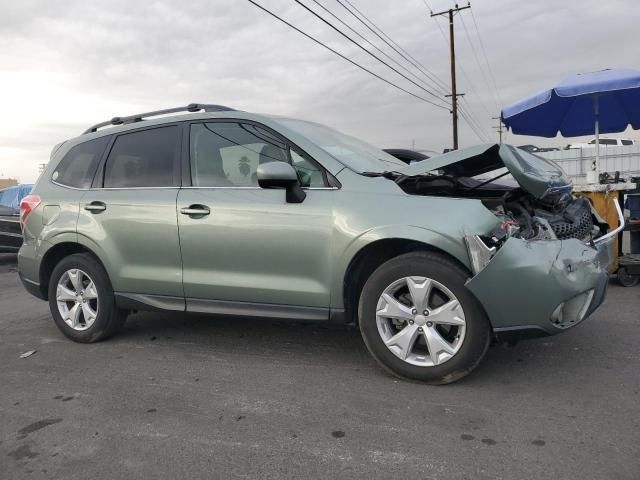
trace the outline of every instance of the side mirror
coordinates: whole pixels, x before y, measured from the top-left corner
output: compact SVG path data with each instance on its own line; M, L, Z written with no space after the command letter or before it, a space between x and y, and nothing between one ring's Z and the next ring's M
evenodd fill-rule
M299 185L298 177L294 168L289 163L277 161L265 163L259 165L257 171L257 177L258 183L261 188L284 188L286 191L286 201L289 203L300 203L306 198L306 194Z

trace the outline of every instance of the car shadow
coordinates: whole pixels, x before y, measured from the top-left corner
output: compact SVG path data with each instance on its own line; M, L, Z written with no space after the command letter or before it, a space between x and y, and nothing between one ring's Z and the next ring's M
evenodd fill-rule
M369 372L374 377L391 376L379 367L369 354L357 328L352 325L333 325L321 323L307 323L267 319L216 317L191 314L145 313L131 315L124 329L113 341L163 348L176 355L211 355L234 362L241 356L243 362L270 363L298 365L325 365L329 367L357 369L362 376ZM508 385L525 384L530 386L542 380L547 381L582 374L589 363L598 364L597 356L589 355L591 335L583 334L524 340L511 347L495 343L490 346L484 359L474 373L455 385Z
M352 325L338 325L254 318L225 317L180 313L160 313L142 312L130 316L123 330L116 338L129 342L151 342L171 346L188 344L200 351L207 350L217 354L245 352L266 352L280 360L290 359L291 352L311 352L314 356L333 355L339 352L346 357L364 357L368 355L357 328Z

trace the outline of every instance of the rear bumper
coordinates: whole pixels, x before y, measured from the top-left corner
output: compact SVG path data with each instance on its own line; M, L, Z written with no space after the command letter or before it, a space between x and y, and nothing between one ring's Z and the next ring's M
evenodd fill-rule
M561 241L527 241L511 237L502 247L483 270L467 282L467 287L473 292L485 309L497 337L507 340L517 338L553 335L576 325L588 317L604 300L608 283L608 267L612 249L612 240L593 247L574 239Z
M42 300L47 300L42 293L40 286L37 282L32 281L25 278L20 274L19 276L22 283L25 288L29 293Z
M40 287L39 274L40 260L32 243L24 242L17 254L19 276L26 290L33 295L41 299L46 300L46 295Z

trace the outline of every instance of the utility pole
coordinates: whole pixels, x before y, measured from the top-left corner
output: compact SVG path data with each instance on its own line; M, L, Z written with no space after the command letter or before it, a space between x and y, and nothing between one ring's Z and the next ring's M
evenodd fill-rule
M492 127L498 132L499 136L499 143L502 144L502 131L503 133L502 122L501 117L492 117L493 120L497 120L499 121L498 126Z
M458 150L458 120L457 97L464 94L457 94L456 85L455 50L454 29L454 14L462 10L470 8L470 3L466 6L460 7L456 4L454 8L436 13L431 12L431 17L444 15L448 15L449 19L450 47L451 79L451 94L446 96L451 98L452 107L453 135L453 149Z

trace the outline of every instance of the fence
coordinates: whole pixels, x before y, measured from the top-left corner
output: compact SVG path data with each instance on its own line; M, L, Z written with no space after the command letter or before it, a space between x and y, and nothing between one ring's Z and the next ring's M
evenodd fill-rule
M632 176L640 176L640 145L626 146L606 146L602 145L600 148L600 172L607 172L612 176L619 170L622 179ZM560 165L575 184L586 183L586 172L590 170L592 162L595 158L595 148L582 148L538 153L536 154L554 161Z

